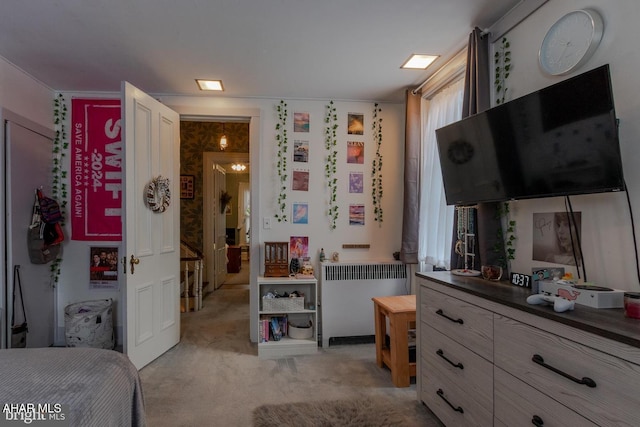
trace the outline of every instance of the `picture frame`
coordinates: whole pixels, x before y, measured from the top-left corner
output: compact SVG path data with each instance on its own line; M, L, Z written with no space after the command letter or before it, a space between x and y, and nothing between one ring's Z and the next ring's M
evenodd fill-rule
M180 199L194 199L195 195L195 175L180 175Z

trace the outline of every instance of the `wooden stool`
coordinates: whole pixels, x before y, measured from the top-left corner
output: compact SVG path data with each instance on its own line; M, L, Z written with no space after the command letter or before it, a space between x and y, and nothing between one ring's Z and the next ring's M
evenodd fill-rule
M379 367L387 366L391 371L392 382L397 387L408 387L410 383L410 376L416 376L416 362L410 363L409 359L408 338L409 329L415 328L416 314L416 295L403 295L401 296L374 297L375 332L376 356L376 362ZM385 342L387 317L389 321L389 328L390 346L386 347Z

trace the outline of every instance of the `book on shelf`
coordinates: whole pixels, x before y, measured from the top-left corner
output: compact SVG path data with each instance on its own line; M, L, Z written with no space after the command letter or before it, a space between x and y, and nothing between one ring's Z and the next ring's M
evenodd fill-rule
M271 334L271 338L275 341L279 341L282 337L287 335L287 316L272 316L269 321Z
M270 328L269 324L270 320L266 318L261 318L259 321L259 343L269 342L269 335Z

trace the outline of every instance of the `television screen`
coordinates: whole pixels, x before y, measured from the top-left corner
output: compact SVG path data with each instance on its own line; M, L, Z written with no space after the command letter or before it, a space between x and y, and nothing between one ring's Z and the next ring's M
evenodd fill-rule
M466 205L483 202L583 194L625 190L609 67L605 65L593 70L508 102L436 130L436 134L447 204L452 205Z

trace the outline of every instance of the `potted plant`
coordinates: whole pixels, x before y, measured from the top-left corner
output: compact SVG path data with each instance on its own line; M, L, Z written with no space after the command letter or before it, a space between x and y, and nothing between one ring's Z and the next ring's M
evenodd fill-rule
M220 198L221 214L225 212L226 207L229 202L231 201L232 197L227 191L223 190L222 189L220 196Z

